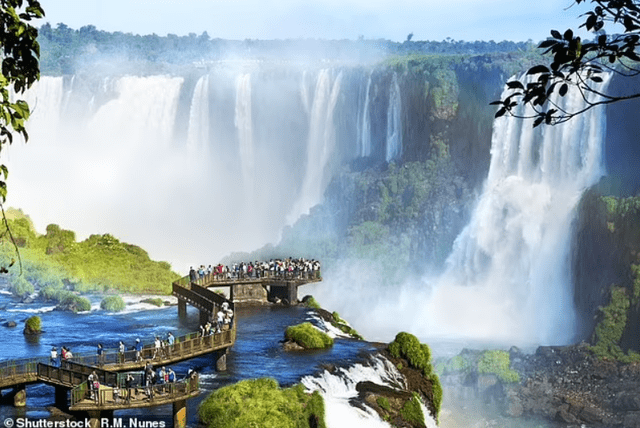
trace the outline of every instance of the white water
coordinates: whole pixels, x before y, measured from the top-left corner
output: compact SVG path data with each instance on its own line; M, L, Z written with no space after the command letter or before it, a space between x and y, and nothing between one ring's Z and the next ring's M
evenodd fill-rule
M209 75L207 74L199 79L195 87L192 99L189 118L189 125L187 139L187 148L195 156L208 156L210 141L209 129L210 125L209 120L210 115L209 98Z
M335 78L331 69L322 69L317 78L313 102L310 113L309 133L307 145L307 158L304 176L299 196L288 216L288 224L292 224L303 214L307 214L310 208L322 201L322 197L330 176L327 172L331 158L334 152L335 140L334 110L339 96L342 77L342 71Z
M571 226L577 204L584 190L596 183L604 173L602 158L603 137L605 128L604 109L594 108L562 125L531 128L532 122L503 116L495 121L492 142L490 171L469 223L457 238L443 275L392 289L383 285L372 266L349 264L324 279L323 285L304 291L314 294L321 303L336 310L368 339L388 341L400 330L411 332L426 342L447 348L453 343L462 346L532 346L544 344L565 344L573 341L576 331L569 257ZM571 92L557 102L571 110L577 110L584 104L579 94Z
M402 116L401 109L402 109L400 88L398 82L397 73L394 72L392 78L389 91L389 103L387 113L387 125L386 148L386 161L388 162L396 158L401 154L402 148Z
M146 248L153 259L170 261L177 270L185 270L192 265L216 263L221 257L234 251L250 251L278 239L282 227L294 221L320 201L333 172L331 164L342 162L334 157L336 140L333 114L340 95L342 75L330 69L290 70L284 73L250 61L220 63L191 83L183 77L170 76L43 77L25 97L34 110L28 128L30 139L26 146L18 141L2 153L10 169L8 205L21 208L30 216L41 233L50 222L75 231L79 240L95 233L110 233L122 240Z
M363 157L371 156L371 136L370 113L370 90L372 82L372 75L370 71L366 85L364 102L362 108L359 113L358 128L358 140L360 144L360 156Z
M391 427L388 423L382 420L378 414L371 408L363 409L349 405L349 399L359 396L356 387L359 381L367 381L386 386L395 387L404 385L403 378L392 363L378 355L373 361L371 366L359 364L346 368L339 368L332 374L325 370L320 375L303 377L301 382L309 391L319 391L325 401L325 420L328 428ZM433 428L437 426L433 418L425 412L425 422L428 428Z

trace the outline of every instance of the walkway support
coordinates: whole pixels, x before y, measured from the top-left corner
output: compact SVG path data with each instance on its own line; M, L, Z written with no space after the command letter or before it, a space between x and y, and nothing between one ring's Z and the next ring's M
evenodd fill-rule
M26 385L24 384L19 384L14 387L14 393L13 397L14 401L14 406L17 407L25 407L26 405Z
M173 402L173 428L186 428L187 424L187 417L186 400L181 400Z
M178 313L179 319L185 319L187 315L187 303L184 299L180 298L178 298Z

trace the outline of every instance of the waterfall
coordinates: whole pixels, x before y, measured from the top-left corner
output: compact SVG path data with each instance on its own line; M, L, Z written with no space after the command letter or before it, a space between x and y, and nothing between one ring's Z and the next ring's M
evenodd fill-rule
M252 112L251 83L251 74L240 74L236 79L236 93L235 116L234 122L237 132L239 144L240 162L242 169L242 175L246 194L253 196L255 183L254 176L254 169L255 163L254 158Z
M359 382L367 381L394 388L405 383L404 379L395 366L388 360L380 356L371 358L370 364L365 365L358 363L346 368L339 368L332 373L325 371L316 376L307 376L301 379L301 383L310 391L318 391L322 396L325 403L325 420L328 428L359 427L377 427L384 428L390 426L388 422L383 421L373 409L366 406L352 406L349 400L358 396L356 387ZM437 428L437 424L426 408L422 406L423 413L425 418L425 425L429 428Z
M436 335L502 340L513 343L560 344L571 342L575 333L575 320L569 258L571 227L577 205L584 190L596 183L603 174L602 149L605 125L603 108L594 108L563 124L532 129L531 122L511 117L495 119L492 140L490 169L482 194L468 224L455 241L453 250L447 261L447 271L435 284L427 306L429 329ZM586 105L577 89L553 100L563 109L575 112ZM522 115L530 112L528 107L517 112Z
M396 158L401 154L402 148L402 135L401 96L398 82L397 73L394 72L392 78L389 91L389 103L387 113L387 124L386 147L386 161L388 162Z
M292 224L303 214L308 213L309 209L321 201L326 184L329 178L326 173L327 167L334 150L335 140L335 128L333 114L338 98L343 72L339 72L336 78L332 79L332 70L324 69L318 73L309 121L309 133L307 143L307 159L305 173L300 191L296 201L287 218L288 224Z
M360 151L359 153L361 157L366 157L371 155L371 136L370 113L370 89L372 81L372 73L369 73L368 79L366 85L364 103L362 108L359 113L358 124L358 140L360 144Z
M192 98L189 117L189 124L187 138L187 150L206 156L206 152L209 146L209 118L210 114L209 99L209 76L207 73L197 81Z

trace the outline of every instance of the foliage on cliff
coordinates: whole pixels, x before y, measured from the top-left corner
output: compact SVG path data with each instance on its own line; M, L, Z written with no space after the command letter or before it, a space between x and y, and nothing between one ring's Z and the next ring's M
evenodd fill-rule
M317 392L310 394L306 392L303 386L299 384L291 388L281 389L275 379L263 378L252 380L246 380L219 389L210 394L200 405L198 412L203 423L212 428L244 428L248 427L279 428L309 428L314 427L325 428L324 413L324 403L321 395Z
M479 373L483 373L496 374L501 381L505 383L514 383L520 381L520 376L516 371L510 368L510 356L508 352L500 350L488 350L483 353L478 362L477 368Z
M620 341L627 325L628 315L631 304L627 289L615 286L611 288L610 303L605 307L600 309L600 321L595 328L594 337L595 345L590 348L599 358L617 360L628 363L633 362L640 362L640 354L633 351L629 351L625 354L620 346Z
M330 336L316 328L310 322L306 322L293 326L286 327L285 335L285 339L293 341L299 345L306 349L321 349L329 347L333 345L333 340Z
M171 283L180 276L171 271L169 263L152 261L144 250L139 247L122 242L109 234L93 235L80 242L76 242L75 233L61 228L57 225L48 225L44 235L37 234L29 218L19 210L9 211L10 216L9 225L19 246L22 259L22 276L19 267L14 266L9 275L9 284L16 295L22 296L33 291L34 286L39 288L44 298L60 301L60 291L66 288L82 292L116 290L135 293L169 293ZM7 264L13 256L9 245L3 243L0 247L0 261Z
M425 344L421 344L415 336L405 332L399 332L396 336L393 342L389 344L388 349L391 355L395 358L401 358L407 360L410 367L420 370L425 378L431 382L431 392L427 397L433 404L435 412L435 417L437 418L441 408L443 392L441 384L438 376L434 369L431 359L431 352L429 346Z

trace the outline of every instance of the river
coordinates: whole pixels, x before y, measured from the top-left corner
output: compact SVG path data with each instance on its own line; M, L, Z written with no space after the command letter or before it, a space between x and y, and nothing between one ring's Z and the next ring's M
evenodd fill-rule
M70 348L74 354L95 352L98 343L102 343L107 350L116 349L120 339L129 347L139 338L144 342L152 342L155 335L165 337L170 330L176 337L198 329L198 310L188 306L187 318L181 322L178 318L176 305L159 308L139 302L142 298L129 298L126 310L120 313L108 313L99 309L100 296L92 296L92 312L76 313L55 311L51 305L39 303L23 304L16 301L6 292L0 292L0 332L3 346L0 346L0 361L40 356L48 356L52 346ZM327 350L297 353L283 351L281 344L286 327L311 319L312 311L302 307L240 307L236 312L238 326L237 341L228 354L226 373L215 372L215 361L211 355L172 365L179 378L186 375L189 368L195 369L200 375L202 394L188 401L188 427L197 426L197 407L210 391L246 378L273 377L283 386L289 386L300 381L303 377L318 374L325 366L336 365L345 366L364 361L367 354L375 349L370 343L346 339L336 339L333 347ZM43 384L27 386L27 408L15 408L10 405L0 405L0 418L12 417L47 418L50 414L47 408L54 404L54 388ZM113 417L143 416L146 421L165 421L170 427L172 423L172 406L166 405L140 410L116 411ZM35 313L41 316L43 333L38 338L28 339L22 333L24 320ZM2 325L9 319L18 323L13 329Z

